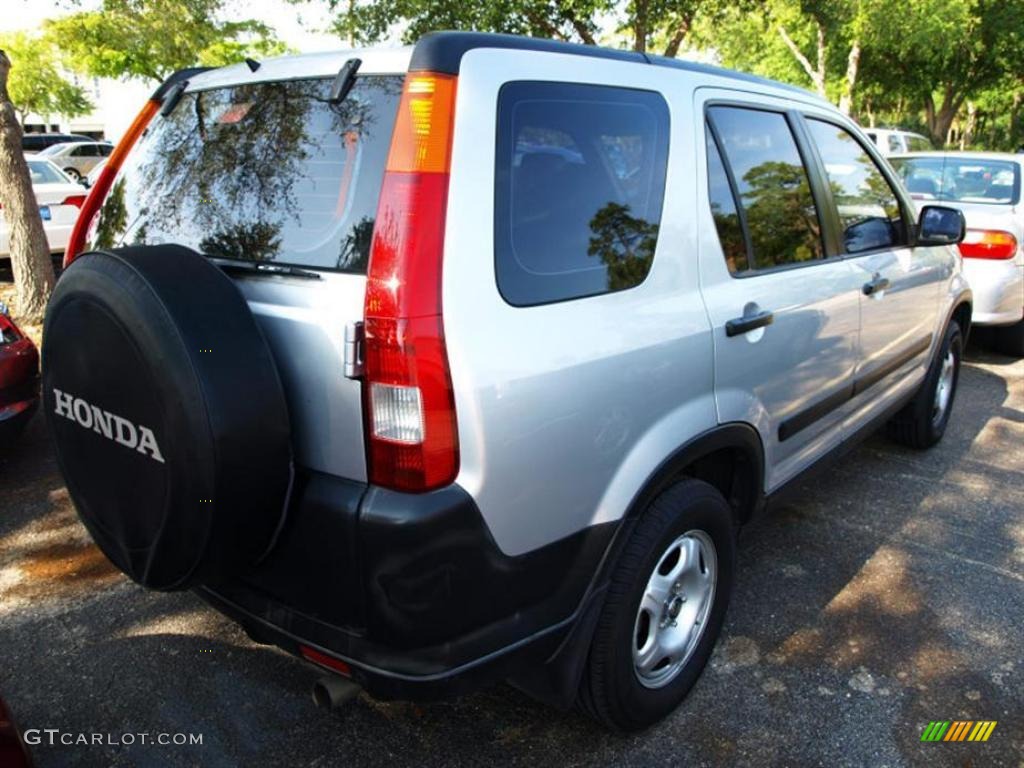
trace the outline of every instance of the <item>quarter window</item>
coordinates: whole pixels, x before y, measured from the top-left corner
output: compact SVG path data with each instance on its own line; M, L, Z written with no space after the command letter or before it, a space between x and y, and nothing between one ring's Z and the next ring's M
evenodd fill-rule
M668 149L669 113L663 97L653 92L601 86L523 81L506 84L499 93L496 162L495 256L498 287L505 300L516 306L534 305L629 289L641 283L650 271L656 246L664 193Z
M752 260L748 268L767 269L822 259L824 255L819 217L806 170L787 120L783 114L739 107L712 107L708 112L733 178L749 237ZM716 216L716 223L727 261L736 251L736 234L728 229L727 218ZM719 192L719 204L725 205ZM709 170L713 171L713 163L709 162Z

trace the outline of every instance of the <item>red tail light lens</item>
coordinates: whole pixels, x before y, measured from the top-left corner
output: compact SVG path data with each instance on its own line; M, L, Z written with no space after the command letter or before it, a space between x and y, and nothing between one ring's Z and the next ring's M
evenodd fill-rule
M65 251L64 262L65 268L82 252L90 238L90 233L116 176L128 153L146 128L154 115L160 110L161 102L155 98L146 103L111 154L80 208L80 212L73 228Z
M1015 257L1018 247L1018 242L1014 235L1008 232L995 230L979 230L969 229L959 247L961 254L964 258L971 258L995 260L1007 260Z
M87 196L83 194L84 195L78 195L66 197L60 204L74 206L78 208L81 208L85 202Z
M454 400L444 339L441 305L441 276L456 78L432 73L409 73L400 102L377 213L369 265L365 310L364 389L369 475L373 484L409 492L425 492L453 482L459 462Z

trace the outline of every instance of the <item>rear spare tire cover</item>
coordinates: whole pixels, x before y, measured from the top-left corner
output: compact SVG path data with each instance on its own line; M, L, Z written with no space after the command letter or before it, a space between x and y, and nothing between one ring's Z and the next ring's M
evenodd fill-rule
M72 263L57 283L47 311L42 355L44 407L55 443L58 462L79 515L105 555L134 580L147 587L164 590L183 589L258 559L269 548L282 521L292 476L289 421L285 398L271 352L241 293L227 276L198 253L180 246L163 245L87 253Z

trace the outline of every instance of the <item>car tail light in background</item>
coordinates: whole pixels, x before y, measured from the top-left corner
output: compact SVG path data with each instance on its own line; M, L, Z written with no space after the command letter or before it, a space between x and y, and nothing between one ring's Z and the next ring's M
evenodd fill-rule
M62 201L61 205L67 205L76 207L81 209L86 200L87 196L86 194L80 195L68 196Z
M959 245L961 255L966 258L971 258L995 260L1006 260L1014 258L1017 252L1018 242L1014 235L1008 232L996 230L984 230L968 229L963 240Z
M454 481L459 463L455 409L443 331L441 303L443 245L456 88L456 77L425 72L408 73L398 110L374 227L364 312L364 390L369 478L373 484L404 491L423 493Z

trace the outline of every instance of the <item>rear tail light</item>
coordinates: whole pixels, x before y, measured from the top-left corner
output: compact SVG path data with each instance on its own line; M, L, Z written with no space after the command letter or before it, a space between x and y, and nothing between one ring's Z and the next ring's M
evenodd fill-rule
M155 97L148 100L122 138L117 144L80 207L80 212L71 233L65 252L64 267L68 266L83 250L91 239L99 212L113 184L115 178L126 156L148 125L152 118L160 109L162 99ZM157 93L162 93L160 88Z
M364 359L369 481L380 486L411 492L425 492L453 482L459 463L454 401L444 338L441 307L442 258L456 84L456 77L431 73L410 73L406 79L396 121L374 227L364 312L365 340Z
M969 229L959 247L962 257L995 260L1006 260L1014 258L1017 252L1018 242L1014 235L1008 232L996 230L983 230Z
M67 205L76 207L81 209L86 200L87 196L83 194L83 195L68 196L62 201L61 205Z

